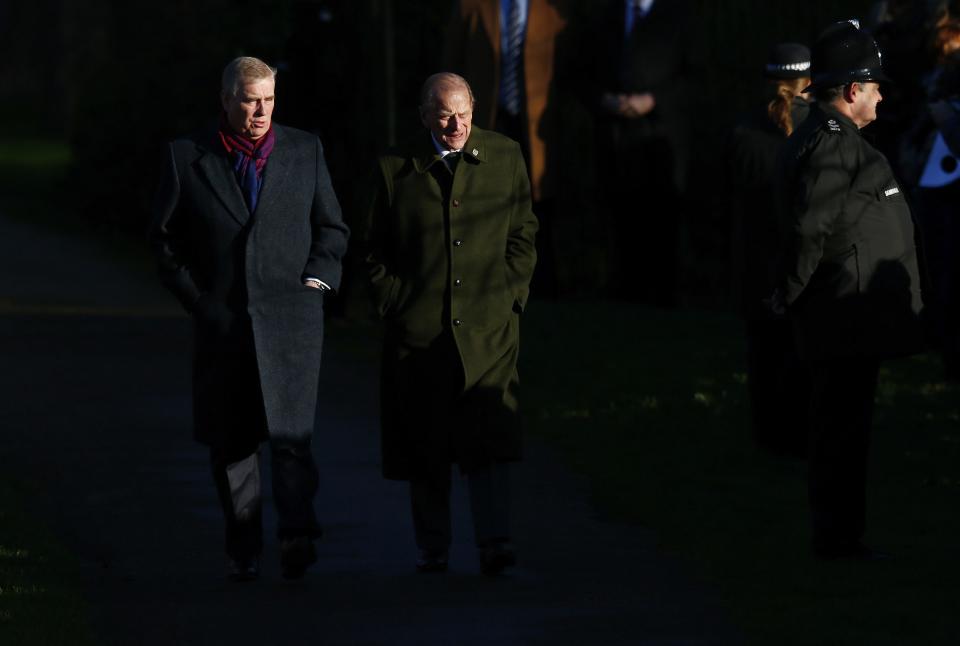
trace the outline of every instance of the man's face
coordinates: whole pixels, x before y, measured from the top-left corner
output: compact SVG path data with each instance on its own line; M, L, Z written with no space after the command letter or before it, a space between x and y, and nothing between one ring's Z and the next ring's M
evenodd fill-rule
M423 124L430 130L437 142L448 150L460 150L466 143L471 132L472 112L473 107L467 88L461 85L444 85L437 89L433 105L425 109L421 116Z
M856 94L853 105L853 121L860 129L877 119L876 106L882 99L878 83L874 82L861 82L856 84L861 90Z
M270 127L275 98L274 93L275 81L271 79L263 79L243 84L236 96L222 96L222 103L229 125L238 133L253 139L258 139L266 134Z

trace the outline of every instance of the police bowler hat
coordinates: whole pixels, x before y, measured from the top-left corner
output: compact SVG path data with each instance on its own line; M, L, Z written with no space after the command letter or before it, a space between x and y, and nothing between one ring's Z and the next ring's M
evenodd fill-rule
M857 21L851 20L834 23L822 32L812 49L812 83L804 92L846 85L853 82L880 81L891 81L882 70L881 53L873 38L867 33L861 30Z
M768 61L764 70L764 77L771 79L793 79L810 76L811 60L811 52L807 46L797 43L779 43L772 48L768 56Z

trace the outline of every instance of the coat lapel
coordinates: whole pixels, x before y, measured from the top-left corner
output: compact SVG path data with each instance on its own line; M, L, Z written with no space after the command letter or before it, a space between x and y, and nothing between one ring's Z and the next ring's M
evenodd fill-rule
M425 137L420 137L417 144L417 148L412 158L412 163L415 170L419 173L425 173L429 171L431 166L436 163L441 163L441 155L437 151L428 132Z
M418 141L416 150L412 156L412 164L417 173L427 173L435 163L443 163L440 153L436 149L431 138L428 133L427 136L422 138ZM470 137L462 150L461 162L471 158L479 163L487 161L482 130L474 126Z
M264 172L263 181L257 207L258 213L279 202L286 181L293 165L294 154L289 145L286 135L281 127L274 125L275 139L274 148L269 157Z
M250 214L239 188L238 184L228 158L225 154L217 152L218 141L213 139L200 146L201 152L198 164L214 192L221 201L230 215L234 219L242 226L249 220Z
M474 167L488 160L482 130L474 127L468 140L462 150L461 159L453 179L453 194L463 194L468 186L470 186L474 172L477 171Z

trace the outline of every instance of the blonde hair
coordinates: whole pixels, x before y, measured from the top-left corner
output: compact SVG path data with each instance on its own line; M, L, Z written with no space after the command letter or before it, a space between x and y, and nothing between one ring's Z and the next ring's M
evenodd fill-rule
M952 52L960 49L960 21L950 18L945 17L937 25L932 35L931 44L932 49L938 64L942 64Z
M772 91L774 95L767 105L767 113L772 122L776 126L788 136L793 132L794 126L791 111L793 99L801 94L803 89L811 82L808 76L792 79L780 79L771 82Z
M254 82L266 79L274 79L276 74L276 68L271 67L258 58L242 56L234 59L224 68L221 79L221 91L224 96L237 96L242 86L249 82Z

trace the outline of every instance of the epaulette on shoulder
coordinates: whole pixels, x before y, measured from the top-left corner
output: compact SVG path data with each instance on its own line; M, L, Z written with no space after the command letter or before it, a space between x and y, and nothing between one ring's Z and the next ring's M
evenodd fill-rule
M823 130L827 132L838 134L842 131L840 124L834 118L830 118L823 122Z

